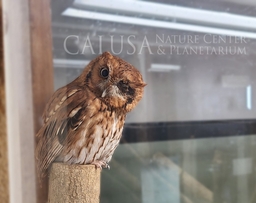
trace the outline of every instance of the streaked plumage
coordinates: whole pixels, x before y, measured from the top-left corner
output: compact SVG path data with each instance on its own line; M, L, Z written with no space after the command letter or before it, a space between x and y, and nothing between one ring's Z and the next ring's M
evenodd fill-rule
M100 168L105 167L106 169L120 140L126 115L130 111L134 108L142 97L145 84L139 71L130 64L115 56L113 56L108 52L106 52L90 62L79 77L66 86L59 89L54 93L46 107L43 116L44 124L37 134L37 144L36 153L38 173L43 176L53 161L58 161L73 164L93 164Z

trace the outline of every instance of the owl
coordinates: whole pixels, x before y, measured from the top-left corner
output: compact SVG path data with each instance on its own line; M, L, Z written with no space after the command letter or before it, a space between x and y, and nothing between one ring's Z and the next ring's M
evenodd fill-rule
M40 177L45 176L47 170L54 161L72 164L92 164L99 168L109 168L109 163L115 150L119 143L125 121L126 114L134 108L142 98L145 84L139 71L130 64L118 57L112 55L108 52L105 52L93 60L87 65L79 77L72 82L56 91L51 98L46 106L43 116L44 123L36 136L37 142L36 153L37 167Z

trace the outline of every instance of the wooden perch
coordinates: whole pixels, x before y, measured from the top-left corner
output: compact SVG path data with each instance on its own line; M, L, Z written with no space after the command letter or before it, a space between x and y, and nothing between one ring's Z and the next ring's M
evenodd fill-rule
M90 203L99 203L100 193L100 179L101 169L96 169L94 165L69 165L61 163L53 163L50 173L49 186L48 203Z

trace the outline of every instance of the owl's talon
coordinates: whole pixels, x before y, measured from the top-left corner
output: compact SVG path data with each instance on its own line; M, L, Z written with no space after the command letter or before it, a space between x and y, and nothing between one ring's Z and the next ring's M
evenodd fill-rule
M110 169L110 167L108 163L105 163L104 168L108 169L109 171Z
M109 164L104 161L97 160L95 161L94 161L90 164L95 165L96 168L101 168L99 169L105 168L110 169L110 166L108 165Z
M102 162L100 161L95 161L90 164L95 165L96 170L98 168L102 169Z

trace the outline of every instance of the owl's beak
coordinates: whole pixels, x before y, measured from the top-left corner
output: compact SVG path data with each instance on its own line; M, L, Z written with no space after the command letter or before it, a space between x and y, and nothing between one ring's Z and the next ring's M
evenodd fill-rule
M102 98L110 96L116 96L117 95L118 87L115 85L111 85L109 86L103 91L101 96Z
M102 94L101 97L104 98L107 94L107 89L105 89Z

